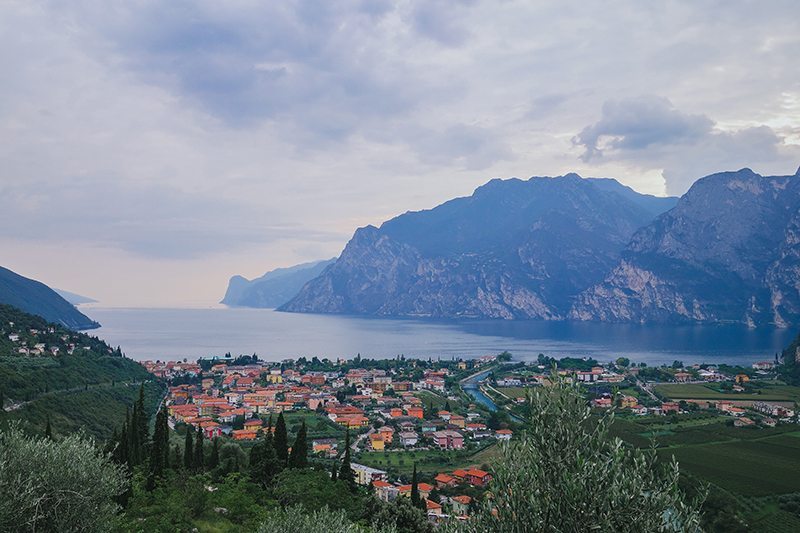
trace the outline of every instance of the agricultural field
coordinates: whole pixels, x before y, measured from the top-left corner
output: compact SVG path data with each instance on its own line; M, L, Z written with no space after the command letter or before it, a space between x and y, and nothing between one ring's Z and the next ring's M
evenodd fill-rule
M497 387L496 390L509 397L513 399L519 398L523 398L533 390L533 387Z
M715 385L707 384L669 383L656 385L654 388L656 392L665 397L676 400L683 399L714 400L739 400L772 401L800 401L800 387L774 383L763 384L756 391L739 393L716 390Z
M667 448L660 450L659 454L666 458L674 456L683 469L730 491L746 496L763 496L800 491L800 433L771 436L759 439L743 440Z

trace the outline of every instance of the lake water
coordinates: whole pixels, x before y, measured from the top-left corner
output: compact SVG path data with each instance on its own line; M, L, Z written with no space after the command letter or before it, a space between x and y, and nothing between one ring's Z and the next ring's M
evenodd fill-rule
M448 358L454 356L471 357L508 351L520 359L534 359L540 352L552 356L591 356L599 360L607 360L622 356L650 364L671 363L675 358L686 362L728 362L751 363L757 360L770 359L793 339L795 330L763 328L753 329L737 326L651 326L569 322L515 321L434 321L281 313L265 309L223 308L193 309L141 309L82 307L82 311L103 325L100 329L89 332L122 349L130 358L171 360L213 355L255 353L265 360L317 356L321 358L352 357L359 353L364 357L385 358L394 356Z

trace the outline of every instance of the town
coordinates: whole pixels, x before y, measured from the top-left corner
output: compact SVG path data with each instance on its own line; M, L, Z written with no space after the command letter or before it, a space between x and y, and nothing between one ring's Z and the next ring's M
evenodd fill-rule
M281 413L294 433L302 422L308 429L312 457L321 465L343 456L345 442L350 442L355 480L386 502L412 495L412 476L431 522L437 523L450 518L466 519L481 500L492 477L490 464L502 445L524 429L527 399L539 387L547 387L556 375L580 383L590 405L598 412L614 408L622 425L627 419L652 424L721 423L738 428L768 428L797 423L797 391L775 384L779 365L766 360L745 368L726 365L684 365L680 361L658 367L634 364L624 358L602 364L590 358L553 359L542 355L535 361L513 361L509 353L472 359L361 359L287 359L280 362L261 361L257 356L227 356L188 361L143 361L146 370L170 383L165 401L171 428L179 433L199 427L207 439L231 439L246 448L273 428L273 418Z

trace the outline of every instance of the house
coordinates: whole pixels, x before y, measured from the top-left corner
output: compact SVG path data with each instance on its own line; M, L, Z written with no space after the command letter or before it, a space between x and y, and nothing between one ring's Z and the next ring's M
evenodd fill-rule
M443 473L439 473L434 479L437 488L442 488L455 486L457 483L457 479L450 475Z
M394 501L399 496L399 491L397 487L385 481L379 479L372 482L373 487L377 498L383 501L388 502Z
M384 439L382 435L378 433L373 433L369 435L370 445L373 451L384 451L385 447L385 443Z
M376 430L383 438L386 443L390 443L393 441L394 429L388 426L384 426Z
M512 430L506 429L500 429L495 432L495 436L498 440L509 441L510 441L511 438L513 433Z
M461 496L456 496L449 499L452 509L453 514L457 516L465 516L469 515L469 507L472 502L472 497L465 495L459 495Z
M631 408L638 405L638 400L636 397L628 395L623 395L620 401L620 406L623 408Z
M355 480L357 484L367 486L371 485L375 481L379 480L383 481L387 481L387 472L360 464L355 463L351 463L351 468L355 475Z
M749 376L745 374L737 374L735 377L735 381L737 384L741 384L749 382L750 380Z
M691 380L691 374L686 372L678 372L673 375L676 382L687 382Z
M473 486L482 487L486 486L490 482L492 478L491 474L485 471L478 469L471 469L466 472L466 481Z
M244 429L248 429L252 430L257 431L263 427L263 421L259 418L253 418L255 419L250 419L244 422Z
M421 498L425 499L428 498L431 492L435 488L431 485L423 482L424 483L418 483L417 487ZM410 497L412 487L411 483L407 485L402 485L398 486L399 496Z
M255 440L257 437L257 432L253 430L244 429L240 430L232 430L232 436L234 440Z
M433 433L433 439L436 445L443 449L461 449L464 445L464 439L462 434L454 430L445 430L443 431L437 431Z
M612 408L612 402L611 398L602 397L600 398L596 398L592 400L593 406L601 408Z
M320 439L314 439L312 442L312 453L324 453L329 455L335 453L338 448L338 440L335 438L324 438Z
M425 499L426 510L429 517L435 516L433 517L442 516L442 505L429 499Z
M752 368L756 370L760 370L764 371L771 370L775 367L775 363L768 361L761 361L752 364Z
M419 419L424 419L424 412L422 407L416 406L410 406L406 408L406 412L407 416Z
M734 420L734 426L737 427L745 427L754 426L755 422L751 419L746 417L741 417Z
M661 409L664 414L674 413L678 413L680 410L679 404L675 402L662 402Z
M459 415L453 414L450 417L449 423L454 426L458 427L462 429L466 427L465 426L466 422L464 417Z
M418 442L418 436L416 432L410 431L402 432L399 435L401 444L405 447L410 447L415 446Z

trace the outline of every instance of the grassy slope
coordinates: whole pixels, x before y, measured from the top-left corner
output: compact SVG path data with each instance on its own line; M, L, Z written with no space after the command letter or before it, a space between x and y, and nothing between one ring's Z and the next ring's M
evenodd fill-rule
M69 434L81 430L101 441L107 439L116 428L121 428L124 421L127 407L132 405L138 399L139 385L120 383L113 386L109 384L91 387L87 390L61 391L44 394L14 411L10 411L4 415L4 423L16 420L21 422L26 430L38 434L44 433L48 415L50 419L54 436ZM152 417L164 394L164 385L154 381L145 382L145 403Z

